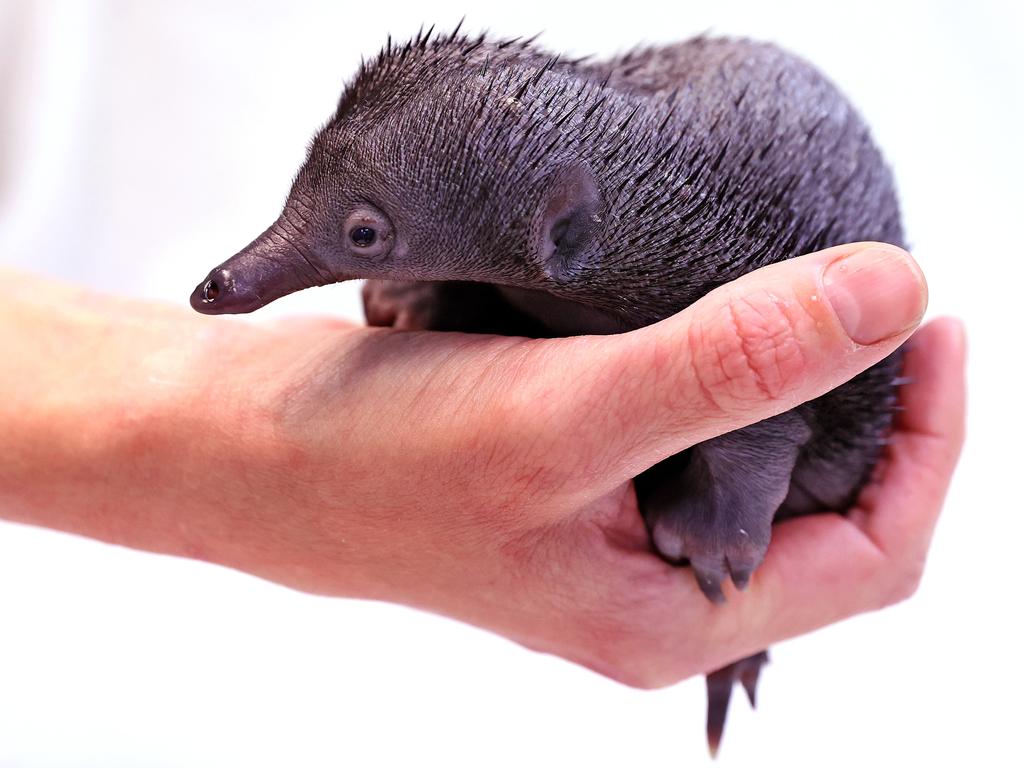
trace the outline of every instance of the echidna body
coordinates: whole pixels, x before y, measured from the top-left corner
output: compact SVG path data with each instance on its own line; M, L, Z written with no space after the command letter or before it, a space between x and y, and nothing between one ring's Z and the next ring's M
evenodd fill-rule
M669 46L645 48L605 62L560 59L526 42L450 36L431 39L429 32L402 46L389 45L346 88L335 114L315 138L279 219L255 241L209 274L192 295L192 306L204 313L246 312L300 288L362 277L368 321L394 327L550 336L625 331L664 319L718 286L761 266L840 243L873 240L903 245L899 211L890 173L858 114L830 82L808 63L771 45L742 40L700 38ZM828 395L670 458L636 479L638 498L656 550L669 561L689 564L707 597L720 602L724 578L745 587L767 548L774 518L849 507L870 472L890 423L898 358L892 356ZM742 681L752 698L763 653L709 675L709 740L718 744L733 681Z

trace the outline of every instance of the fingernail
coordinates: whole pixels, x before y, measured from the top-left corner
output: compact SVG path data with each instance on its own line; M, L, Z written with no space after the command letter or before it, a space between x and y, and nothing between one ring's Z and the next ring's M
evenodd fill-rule
M823 278L825 292L843 328L851 339L861 345L870 345L895 336L916 325L923 315L927 302L926 284L919 270L907 254L898 248L869 247L832 262L826 269Z

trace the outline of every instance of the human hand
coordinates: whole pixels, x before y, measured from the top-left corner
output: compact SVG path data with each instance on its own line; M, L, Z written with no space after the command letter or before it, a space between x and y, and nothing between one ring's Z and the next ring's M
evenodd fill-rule
M57 499L57 506L103 497L105 512L120 523L84 532L128 544L204 558L308 591L395 601L456 617L637 686L658 686L717 667L785 638L905 597L917 583L930 534L963 437L962 339L957 324L942 320L921 332L906 360L912 378L885 467L848 517L830 514L780 524L766 560L744 594L730 592L727 606L709 605L688 574L653 555L629 480L640 471L691 444L765 418L825 392L885 356L908 337L923 309L923 282L897 258L875 288L894 286L901 269L911 280L881 297L899 316L876 344L856 344L843 329L821 283L825 267L858 248L845 246L763 269L715 292L683 313L649 328L620 336L546 340L369 330L325 320L294 321L271 328L218 319L182 316L146 341L157 347L140 368L150 383L136 390L159 404L103 442L103 465L118 466L117 485L85 477ZM22 485L18 509L40 508Z

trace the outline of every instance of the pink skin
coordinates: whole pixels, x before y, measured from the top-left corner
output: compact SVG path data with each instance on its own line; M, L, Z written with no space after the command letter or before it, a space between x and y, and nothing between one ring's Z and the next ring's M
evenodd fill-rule
M887 339L866 346L850 340L825 294L824 269L859 246L841 246L749 274L662 323L621 336L544 340L367 329L324 318L294 319L271 327L88 293L39 278L6 273L6 285L33 285L0 301L0 433L5 435L5 459L0 465L0 516L143 549L208 560L309 592L396 601L458 618L639 687L658 687L717 667L781 640L908 597L918 585L932 532L964 437L964 337L957 320L937 320L914 335L906 361L905 405L883 465L849 517L829 513L779 524L765 562L743 594L727 586L727 605L710 605L689 575L652 555L629 479L639 471L699 440L751 423L818 395L882 358L911 335L924 308L925 286L913 262L897 251L917 288L888 298L903 313Z

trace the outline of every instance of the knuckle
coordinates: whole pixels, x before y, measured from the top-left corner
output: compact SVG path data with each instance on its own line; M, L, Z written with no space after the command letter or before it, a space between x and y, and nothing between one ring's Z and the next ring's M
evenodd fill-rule
M611 432L617 426L623 430L628 424L616 424L617 419L625 419L629 410L627 402L632 385L623 367L609 364L598 345L586 339L554 339L522 343L517 364L509 367L509 375L502 387L501 397L507 404L515 432L533 460L544 463L548 468L546 476L552 478L590 475L595 454L591 438L597 433ZM568 370L566 360L571 360L572 368Z
M674 681L665 679L644 666L633 663L629 660L623 660L618 662L610 676L618 682L629 687L640 690L655 690L671 685Z
M654 690L668 686L676 682L679 678L668 671L647 643L639 642L635 635L627 630L610 637L606 637L599 648L597 669L606 676L628 687L643 690Z
M895 563L887 570L882 584L877 594L877 603L874 607L879 609L891 606L909 599L917 592L923 576L924 568L924 562L921 558L907 562Z
M694 365L699 384L707 400L722 410L733 404L787 401L807 373L807 362L801 339L805 313L798 303L786 302L769 292L752 296L733 296L728 298L723 311L727 322L717 322L714 328L699 325L696 338Z
M597 669L606 676L626 686L641 690L654 690L671 686L700 672L688 663L680 660L677 653L666 654L664 649L653 643L637 643L633 641L614 644L604 649Z
M470 388L480 396L479 411L472 423L478 428L467 435L468 446L463 446L459 454L468 458L473 475L489 478L494 492L509 503L548 497L560 491L574 476L566 446L571 438L561 427L566 418L557 410L572 400L558 391L559 383L551 378L542 354L535 346L519 343L500 345L485 362L480 381Z

